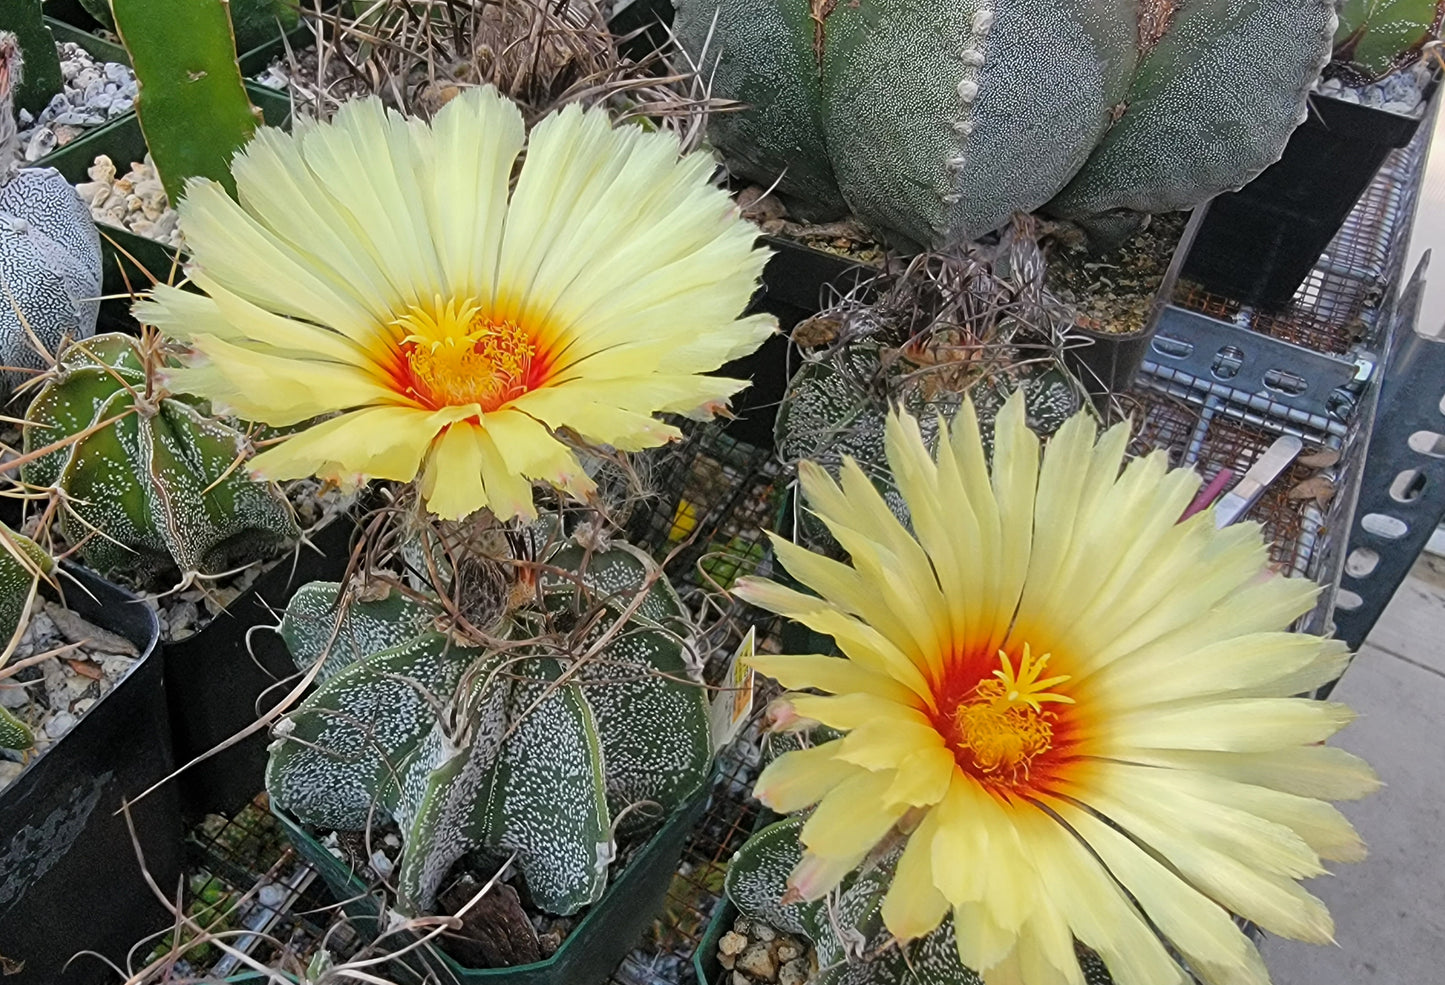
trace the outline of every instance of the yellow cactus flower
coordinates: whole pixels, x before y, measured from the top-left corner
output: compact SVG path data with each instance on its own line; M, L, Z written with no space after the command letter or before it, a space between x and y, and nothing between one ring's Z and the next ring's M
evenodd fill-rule
M530 478L583 497L594 488L558 432L626 451L653 446L677 436L654 413L709 415L744 383L703 374L755 348L775 327L764 315L740 319L767 256L724 192L707 184L713 162L700 153L679 159L676 138L628 126L613 128L604 112L569 107L541 121L527 137L518 108L491 88L477 88L451 101L427 124L388 112L375 97L346 104L330 124L297 124L294 135L263 128L233 163L239 204L213 182L191 181L178 211L193 262L186 273L204 295L158 286L135 315L190 345L196 357L168 382L241 417L279 426L335 414L259 454L251 464L258 475L278 479L315 475L342 481L416 478L431 511L449 519L486 507L502 518L534 515Z
M1170 470L1162 451L1123 464L1129 431L1121 424L1099 437L1085 414L1067 421L1042 454L1016 394L997 418L991 476L972 406L967 404L931 456L912 417L894 413L886 425L887 458L911 515L912 533L896 519L859 466L845 462L840 485L811 462L801 466L802 491L852 560L835 562L775 537L778 559L814 596L755 578L740 583L739 596L832 637L843 654L754 657L753 666L790 688L775 719L787 725L821 723L845 735L777 758L758 779L757 796L781 813L814 808L800 834L805 857L790 878L790 897L818 899L892 837L907 839L882 907L885 926L899 939L920 938L952 915L959 958L991 985L1082 983L1074 939L1098 952L1119 985L1185 983L1169 946L1207 983L1268 983L1262 960L1230 912L1283 936L1327 943L1333 928L1325 907L1296 882L1325 872L1321 860L1358 860L1365 853L1356 832L1326 800L1363 796L1379 784L1363 761L1321 743L1352 719L1343 705L1292 697L1338 676L1349 658L1342 643L1283 630L1313 605L1313 584L1271 575L1257 525L1216 528L1209 512L1178 522L1200 482L1192 470Z

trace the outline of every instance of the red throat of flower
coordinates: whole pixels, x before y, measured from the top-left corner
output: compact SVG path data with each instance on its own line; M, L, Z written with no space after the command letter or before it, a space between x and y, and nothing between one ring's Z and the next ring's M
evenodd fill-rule
M1035 658L1025 643L1016 665L1004 650L998 653L1000 666L988 677L950 680L940 691L939 709L935 717L935 727L945 737L961 769L993 792L1001 795L1026 794L1045 780L1062 755L1071 726L1069 720L1073 699L1053 689L1069 681L1067 674L1041 679L1050 658L1048 654Z
M482 314L480 305L473 301L443 303L439 298L431 309L415 308L392 324L405 331L398 350L398 359L392 375L399 390L430 409L478 404L484 412L494 411L522 395L545 384L550 372L550 357L527 326L511 319L494 320Z

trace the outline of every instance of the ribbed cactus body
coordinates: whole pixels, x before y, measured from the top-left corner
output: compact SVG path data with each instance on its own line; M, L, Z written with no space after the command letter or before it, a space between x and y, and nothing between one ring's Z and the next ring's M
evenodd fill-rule
M542 575L539 601L513 615L506 631L518 641L560 631L568 642L497 649L461 645L437 628L436 610L396 596L337 607L340 585L314 582L298 592L279 628L299 667L309 669L322 659L319 688L278 726L266 777L272 801L308 824L347 830L366 829L380 814L396 820L405 843L398 873L399 905L416 913L430 908L443 878L462 855L481 848L505 857L513 851L532 900L544 910L565 915L595 901L605 889L615 830L670 814L697 792L707 775L711 754L705 693L691 668L689 619L672 589L645 556L624 545L592 553L570 542L541 560L576 577Z
M969 240L1002 226L1013 213L1043 209L1061 217L1083 218L1120 209L1150 212L1189 208L1225 189L1237 188L1279 157L1291 131L1304 119L1306 95L1328 58L1335 20L1332 0L1206 0L1185 4L1159 0L854 0L679 0L676 30L717 97L741 100L751 108L713 116L711 140L736 174L778 188L819 218L848 209L873 226L932 248Z
M1332 69L1353 82L1370 82L1415 63L1419 59L1426 44L1439 38L1445 22L1445 0L1345 0L1341 5L1334 54L1336 64Z
M0 396L32 375L15 368L41 369L49 363L37 347L53 355L66 339L85 339L94 334L102 285L100 242L94 222L72 186L57 170L45 168L19 170L0 180L0 288L0 365L11 368L0 374Z
M4 656L24 629L24 623L40 578L54 569L53 559L35 542L0 524L0 667L6 662ZM0 707L0 749L24 750L34 745L34 736L29 727L5 708Z
M52 378L42 387L27 412L24 435L27 453L67 439L75 439L23 467L23 481L36 487L55 487L63 492L62 533L74 543L82 543L81 557L96 570L143 583L172 570L213 574L276 554L300 534L288 503L275 486L251 479L242 463L249 444L241 433L209 414L202 402L169 394L157 385L140 342L126 335L106 334L66 349Z
M919 366L873 342L861 342L807 358L789 383L776 417L775 436L779 455L785 462L816 461L836 476L844 458L856 460L878 488L892 511L906 524L909 519L907 507L890 474L884 449L885 423L889 407L899 403L916 418L931 449L937 439L939 421L951 422L960 410L967 393L986 434L992 434L991 422L1015 389L1024 391L1029 425L1037 433L1049 436L1084 405L1084 389L1060 362L1052 358L1018 357L1015 364L991 369L962 367L942 373L919 371ZM811 513L800 509L798 534L802 543L821 548L832 544L832 537Z

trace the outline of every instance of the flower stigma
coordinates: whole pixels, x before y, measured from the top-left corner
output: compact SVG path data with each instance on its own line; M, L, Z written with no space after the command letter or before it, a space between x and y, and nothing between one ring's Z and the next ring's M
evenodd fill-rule
M983 782L1011 787L1027 782L1032 762L1052 747L1056 714L1043 708L1046 703L1073 704L1073 698L1048 690L1071 679L1067 674L1039 680L1049 660L1048 653L1034 659L1026 643L1016 673L1007 653L999 650L1000 668L993 671L992 677L982 680L962 699L953 715L955 755L961 765Z

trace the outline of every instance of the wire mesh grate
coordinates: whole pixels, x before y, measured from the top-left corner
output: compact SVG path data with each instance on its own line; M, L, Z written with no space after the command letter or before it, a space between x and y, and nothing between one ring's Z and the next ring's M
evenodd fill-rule
M333 956L348 956L362 944L350 927L335 915L333 902L318 881L316 871L297 855L271 813L264 793L233 816L208 815L186 835L185 854L187 875L184 894L185 914L208 933L200 940L192 930L172 928L159 935L145 962L156 966L147 981L170 982L217 980L252 969L254 964L299 976L318 949L324 946ZM225 941L226 949L220 948L210 935Z
M1407 235L1430 127L1421 127L1421 134L1411 145L1393 152L1345 221L1338 234L1298 290L1288 307L1278 312L1244 307L1232 299L1205 291L1196 284L1180 280L1172 299L1179 306L1321 353L1342 356L1358 346L1376 346L1380 343L1378 314L1394 275L1399 243Z
M1171 466L1188 466L1199 472L1206 484L1227 467L1238 481L1279 436L1281 432L1230 416L1218 400L1204 407L1156 390L1140 389L1121 401L1121 410L1135 422L1136 434L1130 452L1138 456L1156 448L1168 452ZM1314 481L1318 493L1311 494L1306 483L1316 479L1322 470L1300 462L1321 451L1323 446L1306 440L1302 454L1295 463L1270 485L1244 518L1261 524L1272 565L1284 573L1310 576L1322 528L1321 500L1328 502L1329 485Z

